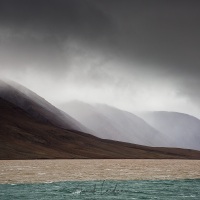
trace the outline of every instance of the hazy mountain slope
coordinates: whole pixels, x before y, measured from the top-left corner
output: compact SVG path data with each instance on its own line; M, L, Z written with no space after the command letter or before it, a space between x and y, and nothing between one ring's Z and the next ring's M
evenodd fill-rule
M12 82L7 83L2 81L0 81L0 97L14 104L14 105L18 106L27 112L32 116L36 118L41 120L43 122L47 122L47 121L59 127L72 130L77 130L85 132L88 132L86 128L74 119L62 111L58 109L42 98L33 92L26 88L16 83Z
M132 143L136 144L152 146L163 146L166 142L166 140L162 134L149 125L142 119L131 113L117 109L118 108L111 107L104 105L98 105L94 106L81 102L76 101L67 103L61 107L61 108L77 120L79 121L85 126L92 130L94 135L105 139L109 139Z
M75 102L71 102L64 105L63 110L66 111L77 120L87 127L92 130L93 134L98 137L106 139L119 139L120 133L120 131L115 126L110 123L108 118L100 113L92 106L88 104L77 101L73 101ZM110 134L109 131L116 134Z
M32 117L22 109L0 98L0 159L36 159L45 158L190 158L195 159L200 158L200 152L196 151L177 149L158 148L154 148L118 142L100 139L85 133L74 131L69 131L56 127L51 124L38 121Z
M148 123L167 136L170 141L169 145L166 146L185 148L194 149L200 150L200 120L192 116L186 114L174 112L167 112L162 111L158 112L148 112L144 113L141 115Z

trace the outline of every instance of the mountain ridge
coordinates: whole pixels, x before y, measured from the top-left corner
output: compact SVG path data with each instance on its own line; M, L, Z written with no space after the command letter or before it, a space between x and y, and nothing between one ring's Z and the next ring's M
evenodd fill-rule
M188 114L176 112L162 111L155 111L153 112L145 112L140 116L145 120L152 126L167 136L171 142L171 147L175 146L180 148L184 148L200 150L200 120L197 118Z
M100 158L117 158L154 159L158 158L167 159L200 159L200 152L191 150L178 149L156 148L149 147L114 141L101 139L91 135L77 131L72 131L59 128L52 125L52 124L41 122L35 119L23 110L9 102L6 101L0 97L0 108L1 112L0 123L0 159L66 159L83 158L81 159L90 158Z
M43 98L38 95L30 90L19 84L14 82L10 82L11 84L8 83L1 80L0 83L0 97L18 106L29 113L31 115L36 118L41 120L42 121L48 121L57 126L62 128L69 129L73 130L73 129L85 132L87 132L87 129L77 121L71 117L51 104Z
M92 105L82 102L78 101L72 101L61 106L61 109L70 114L74 118L85 126L92 130L92 134L98 137L105 139L110 139L125 142L136 143L141 145L154 146L162 146L166 143L166 139L161 139L157 136L163 135L161 133L151 126L143 119L137 116L132 113L115 108L107 105L102 104L98 104Z
M54 118L54 112L50 118L49 115L49 111L45 108L38 104L29 97L15 88L11 86L6 85L7 87L0 85L0 159L103 159L121 159L125 158L144 159L200 159L200 152L187 149L174 148L152 147L124 142L98 138L90 133L86 133L79 130L71 129L69 127L65 128L51 122ZM37 97L41 99L38 95L25 88L29 92L31 92L32 97ZM45 102L45 105L52 105L47 102L43 98L42 102ZM34 110L34 114L30 111Z

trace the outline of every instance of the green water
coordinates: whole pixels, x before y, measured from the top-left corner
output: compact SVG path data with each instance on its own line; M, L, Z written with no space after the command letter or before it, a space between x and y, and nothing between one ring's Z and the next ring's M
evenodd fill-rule
M72 199L77 200L81 199L100 200L116 200L114 199L122 200L137 199L135 200L146 199L169 200L200 200L200 179L195 179L193 180L174 180L138 181L72 181L51 183L29 184L0 184L0 200L13 200L11 199L20 200L59 200Z

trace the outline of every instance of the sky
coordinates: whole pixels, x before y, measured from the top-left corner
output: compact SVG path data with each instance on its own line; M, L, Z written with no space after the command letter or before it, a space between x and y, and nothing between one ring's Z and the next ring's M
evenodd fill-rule
M0 0L0 77L10 79L22 84L40 95L58 107L71 100L78 100L91 103L103 103L133 112L149 110L161 110L181 112L190 114L200 118L200 8L200 0L93 0Z

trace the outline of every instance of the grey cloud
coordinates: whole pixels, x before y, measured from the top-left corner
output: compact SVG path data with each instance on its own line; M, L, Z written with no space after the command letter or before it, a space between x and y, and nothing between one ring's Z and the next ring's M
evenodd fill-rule
M153 74L159 75L159 77L168 78L169 82L173 82L178 94L181 95L186 96L197 103L200 98L200 93L199 89L200 81L200 58L200 11L200 2L196 0L192 1L186 0L170 0L162 1L154 0L150 1L142 0L140 1L127 1L124 3L121 1L115 1L115 7L112 1L104 4L99 1L99 3L103 8L112 15L118 25L118 30L120 30L116 38L115 48L114 46L113 49L120 58L124 60L133 60L133 65L138 62L141 69L141 71L152 71L149 75L153 78L158 79ZM157 83L160 84L160 79ZM133 68L133 74L135 69Z
M187 0L162 0L164 1L154 0L150 1L146 0L133 0L119 1L103 0L99 1L75 0L69 0L65 1L61 0L20 0L16 1L12 0L0 0L0 21L1 27L10 29L12 39L19 42L18 47L21 43L31 49L35 47L46 49L53 47L62 50L62 43L73 40L80 42L84 46L101 50L100 52L113 54L122 59L126 59L156 66L161 69L167 67L171 73L191 73L195 75L198 70L199 63L200 41L199 37L200 33L200 14L199 10L200 6L200 2L195 0L191 1ZM17 35L21 37L21 41Z
M79 52L73 52L73 54L66 49L73 48L71 45L74 42L82 48L84 47L87 53L87 47L94 48L94 46L102 46L107 43L105 36L112 35L112 24L109 18L105 14L104 12L99 9L92 3L88 1L72 0L62 1L64 0L31 0L21 0L17 1L11 0L0 0L0 33L1 53L0 58L5 65L12 61L16 66L14 67L22 68L30 63L34 63L41 68L48 69L50 74L58 71L62 72L66 70L67 66L72 58L81 56Z
M22 31L45 34L46 37L52 40L51 36L58 37L58 41L62 35L64 37L71 33L79 35L85 34L85 36L91 36L95 37L99 34L110 28L109 22L104 13L99 10L92 4L87 1L73 0L69 0L65 1L61 0L54 1L56 0L21 0L17 1L11 0L0 0L0 17L1 25L6 26L10 28L14 31Z
M199 14L200 5L200 1L182 1L178 0L172 1L143 1L126 1L127 4L117 0L118 12L112 12L115 17L119 22L119 28L118 43L119 47L124 50L123 56L133 57L134 59L144 63L157 65L159 68L166 67L170 68L171 72L179 73L190 72L195 74L198 70L199 61L200 43L199 34L200 36L200 12ZM114 6L109 10L115 10ZM123 7L122 11L118 8Z
M83 84L86 83L92 87L96 85L110 85L114 84L120 89L124 88L128 85L134 84L134 80L137 73L142 76L135 80L142 83L136 83L139 89L145 87L145 84L153 80L154 84L162 85L162 80L168 81L169 88L176 90L178 95L188 97L199 106L200 92L198 87L200 84L199 75L200 77L200 11L200 0L194 0L111 0L0 0L0 70L5 70L15 72L31 69L37 74L45 73L52 78L53 77L65 76L68 72L74 74L72 81L78 77L77 83ZM126 72L120 76L122 71ZM127 77L122 79L123 75Z

